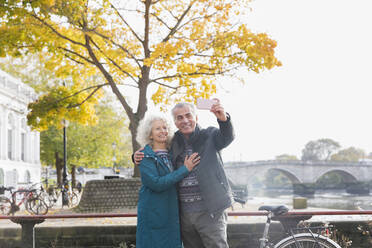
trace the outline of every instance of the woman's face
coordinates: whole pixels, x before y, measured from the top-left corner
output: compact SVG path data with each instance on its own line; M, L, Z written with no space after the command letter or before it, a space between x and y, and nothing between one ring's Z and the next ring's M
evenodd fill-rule
M153 141L154 145L156 143L166 143L167 141L168 134L168 130L165 122L161 120L155 120L152 124L152 128L150 137Z

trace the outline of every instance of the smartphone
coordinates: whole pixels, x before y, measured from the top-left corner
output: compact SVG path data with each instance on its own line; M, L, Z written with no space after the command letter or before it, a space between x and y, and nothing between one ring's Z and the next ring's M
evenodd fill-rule
M210 110L212 105L215 103L215 100L209 99L197 98L197 101L196 106L199 110L200 109Z

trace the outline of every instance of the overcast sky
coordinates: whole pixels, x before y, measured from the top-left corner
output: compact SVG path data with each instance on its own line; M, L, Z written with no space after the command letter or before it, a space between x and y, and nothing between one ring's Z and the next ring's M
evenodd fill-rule
M301 151L307 142L323 138L330 138L340 143L344 149L352 146L363 149L368 153L372 152L372 42L372 0L257 0L252 3L252 11L248 20L253 31L265 32L278 42L276 53L284 66L273 70L259 74L251 73L245 76L246 81L245 85L225 86L229 91L221 91L218 95L225 107L226 111L231 113L236 131L236 140L223 154L225 161L238 160L250 161L274 159L278 155L285 153L301 157ZM199 111L200 123L205 126L215 122L210 113Z

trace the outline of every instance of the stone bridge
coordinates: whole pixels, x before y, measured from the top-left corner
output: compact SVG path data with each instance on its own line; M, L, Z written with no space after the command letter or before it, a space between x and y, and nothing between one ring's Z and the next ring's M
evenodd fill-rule
M347 183L364 182L372 182L372 162L346 162L324 161L289 161L269 160L267 161L245 162L230 162L225 164L225 170L227 174L234 183L242 185L246 185L250 183L254 177L263 176L270 171L273 170L279 171L283 173L290 179L293 184L313 184L324 175L330 172L335 172L343 177L343 181Z

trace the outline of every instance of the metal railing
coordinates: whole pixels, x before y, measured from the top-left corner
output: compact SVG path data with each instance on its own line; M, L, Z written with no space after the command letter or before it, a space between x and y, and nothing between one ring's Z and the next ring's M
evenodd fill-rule
M0 219L8 219L15 223L22 225L22 248L35 248L34 230L34 226L43 222L47 219L61 219L84 218L110 218L137 217L137 213L100 213L96 214L66 214L44 215L26 215L4 216L0 215ZM319 215L372 215L372 210L339 210L335 211L291 211L286 214L285 217L312 216ZM248 211L244 212L228 212L228 216L266 216L268 212L264 211Z

